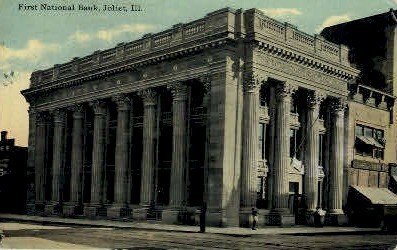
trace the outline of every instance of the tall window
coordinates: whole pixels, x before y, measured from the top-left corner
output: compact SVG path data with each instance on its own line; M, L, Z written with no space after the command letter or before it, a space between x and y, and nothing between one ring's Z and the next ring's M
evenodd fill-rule
M264 123L259 123L259 132L258 130L259 138L259 155L260 159L264 160L265 158L265 142L266 128L266 124Z

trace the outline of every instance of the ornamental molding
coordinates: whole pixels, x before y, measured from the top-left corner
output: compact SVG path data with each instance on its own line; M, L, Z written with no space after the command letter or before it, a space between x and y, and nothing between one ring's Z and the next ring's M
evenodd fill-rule
M114 96L111 98L114 103L116 103L117 107L117 110L129 110L131 106L132 102L131 98L128 95L124 94L119 94L115 96Z
M276 97L279 99L287 98L291 98L291 96L295 93L298 88L297 86L288 82L283 82L285 83L281 83L277 84L276 89Z
M265 79L261 77L257 74L249 73L244 76L244 78L243 87L245 92L258 91L261 85L264 80Z
M324 101L327 96L324 92L320 91L313 91L313 92L307 95L307 103L309 108L313 108L317 107Z
M344 112L347 107L347 105L348 103L346 98L333 98L330 102L331 112L333 112L335 114L339 113Z
M107 106L107 102L104 100L95 100L90 102L90 106L92 106L95 115L105 115L106 113Z
M142 98L144 106L152 106L156 105L157 101L157 92L155 90L151 89L146 89L138 92L138 95Z
M343 80L332 77L325 74L309 68L303 66L295 63L291 61L287 61L271 56L267 56L261 62L261 64L274 70L290 75L299 77L304 79L310 82L314 82L321 85L332 86L336 84L334 83L339 83L344 84Z
M187 95L188 89L186 85L182 82L177 82L167 85L167 89L171 90L173 101L183 101L187 100Z
M340 68L347 66L340 65L336 66L330 65L326 59L315 59L306 56L301 53L287 50L266 42L255 41L259 46L258 52L264 54L270 55L282 58L292 65L297 63L301 65L302 69L306 69L306 71L310 69L315 70L319 70L323 73L312 71L318 74L325 76L323 77L330 76L336 77L344 81L350 81L358 76L360 70L350 67L349 66L349 70L344 70Z
M31 81L33 84L31 88L22 91L22 93L29 101L29 96L38 92L48 91L54 89L67 88L87 81L100 79L118 73L132 71L145 67L153 65L158 65L160 62L172 60L190 55L193 55L210 48L215 48L223 46L231 41L224 39L209 42L180 50L174 50L167 53L155 56L147 56L142 60L138 60L135 58L119 61L111 64L101 65L94 65L91 69L65 76L60 75L56 80L52 80L39 84L42 80L42 73L45 71L37 71L32 73Z

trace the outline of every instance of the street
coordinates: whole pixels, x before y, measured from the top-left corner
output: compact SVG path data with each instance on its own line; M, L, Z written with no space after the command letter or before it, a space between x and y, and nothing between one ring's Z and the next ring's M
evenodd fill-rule
M279 234L235 236L210 233L178 232L163 231L159 230L125 229L104 228L92 227L50 226L34 224L3 222L0 226L4 231L6 236L3 242L3 248L16 248L41 249L45 248L72 249L106 248L141 249L333 249L337 248L342 249L395 249L397 242L397 235L389 235L377 233L359 235L355 234L333 235L287 235Z

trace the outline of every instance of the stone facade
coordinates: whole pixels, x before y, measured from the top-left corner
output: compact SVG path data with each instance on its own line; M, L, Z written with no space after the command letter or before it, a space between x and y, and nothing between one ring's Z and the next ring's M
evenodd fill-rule
M310 36L289 25L275 21L256 9L242 10L223 9L208 14L203 18L189 23L176 25L171 29L155 34L149 34L136 41L119 44L114 48L73 60L32 74L30 88L22 92L30 104L29 166L35 170L35 200L27 201L37 214L142 219L161 219L168 223L192 223L202 204L207 204L207 224L217 226L249 226L252 207L258 207L262 225L285 225L298 223L296 218L303 207L304 223L313 224L313 212L318 208L326 209L333 223L343 222L343 200L349 173L346 168L351 148L352 105L350 87L360 72L349 64L348 47L330 42L321 36ZM380 116L387 115L387 105L385 110L372 111Z

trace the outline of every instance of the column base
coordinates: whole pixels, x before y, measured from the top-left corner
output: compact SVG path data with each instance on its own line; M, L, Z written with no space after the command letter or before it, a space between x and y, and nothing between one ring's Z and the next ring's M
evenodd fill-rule
M101 205L99 204L90 204L86 206L84 206L84 215L89 218L104 217L106 217L107 213L107 209Z
M266 225L275 226L290 226L295 225L295 216L289 212L289 209L282 209L280 210L276 210L270 211L268 215L264 216L266 217Z
M42 202L36 202L34 206L34 215L40 216L44 216L45 215L44 211L45 213L45 204Z
M242 227L248 228L252 227L253 222L252 209L250 208L241 208L239 212L239 226Z
M107 211L107 216L111 218L122 218L131 217L132 213L132 209L127 206L128 205L118 204L113 204Z
M47 204L45 204L44 212L45 216L57 216L62 214L62 208L61 204L60 204L56 202L51 202Z
M306 225L310 226L319 227L323 227L325 223L325 216L326 212L324 210L320 209L318 210L307 210L305 213Z
M218 227L226 227L228 226L228 222L227 218L226 213L224 210L212 209L208 209L207 212L205 221L207 226Z
M182 211L179 210L181 209L172 208L168 208L162 211L162 222L166 223L167 224L181 224L182 220L181 222Z
M141 206L143 207L134 208L132 212L133 221L134 220L143 221L147 219L147 215L149 210L149 206Z
M26 214L29 215L35 215L35 204L33 203L27 203L25 209Z
M78 215L82 215L83 213L83 206L75 203L65 203L63 207L63 215L69 217L74 217Z
M344 214L342 210L338 211L335 211L331 212L331 211L328 213L325 219L325 223L326 225L335 226L344 226L348 225L348 217Z

